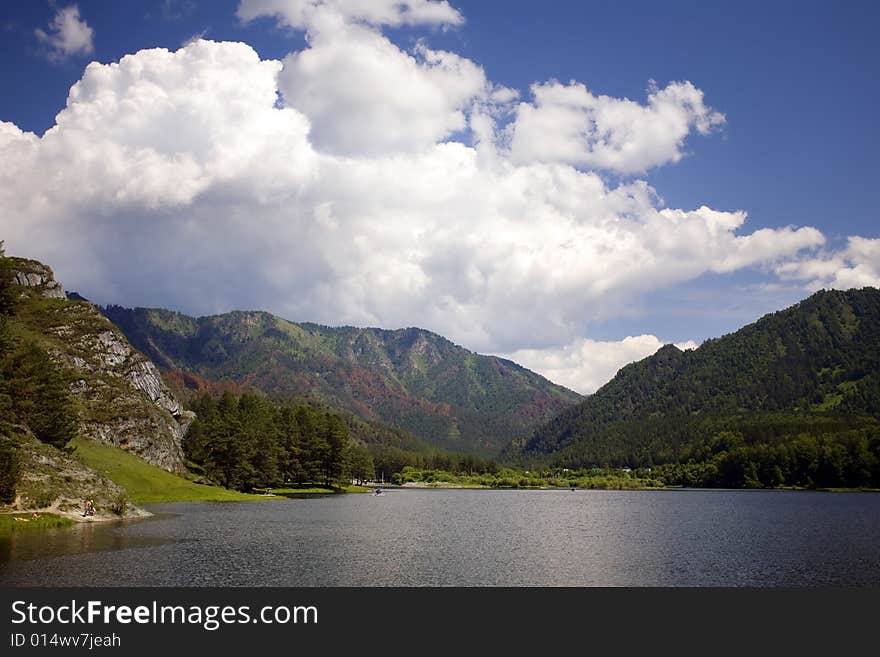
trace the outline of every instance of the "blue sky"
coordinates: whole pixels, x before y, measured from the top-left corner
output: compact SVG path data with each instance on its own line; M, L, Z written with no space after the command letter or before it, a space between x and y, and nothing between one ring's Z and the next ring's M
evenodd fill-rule
M265 308L295 320L427 326L475 349L510 355L585 391L623 359L642 355L654 345L646 340L634 351L619 347L626 336L652 335L660 341L699 341L728 331L806 296L812 289L876 283L877 202L873 184L880 173L876 119L880 73L880 8L869 2L452 2L443 16L401 26L398 18L369 19L328 10L344 27L335 32L314 12L300 24L276 8L298 12L302 0L251 0L252 21L242 21L239 0L78 1L78 20L93 31L88 44L71 53L52 45L50 21L72 2L10 1L0 8L0 84L0 119L39 136L52 126L89 60L106 64L148 47L176 50L193 37L247 43L264 60L284 60L278 88L288 106L311 124L309 144L324 160L309 171L334 171L347 156L359 179L387 169L386 155L427 153L434 143L454 142L470 149L477 102L492 115L497 152L514 167L481 182L493 190L528 173L541 181L553 165L596 176L611 193L643 180L657 192L653 209L745 211L748 217L704 264L686 267L674 260L695 257L683 227L669 246L645 216L627 224L636 207L618 211L625 233L612 226L608 237L634 236L633 259L656 261L656 267L609 276L627 260L625 250L605 263L600 252L581 250L578 258L597 258L594 270L565 261L580 273L565 281L531 256L494 260L473 242L492 243L505 223L489 223L466 243L453 236L436 243L428 239L462 210L452 203L409 243L342 213L355 188L305 187L280 158L281 180L292 197L320 199L306 208L281 199L276 213L266 203L266 172L250 191L259 212L236 196L235 208L251 222L242 252L205 241L233 227L207 229L199 218L219 211L222 196L201 187L214 155L192 156L203 169L193 194L139 189L136 204L118 203L131 190L124 181L109 201L100 194L47 201L68 209L48 220L20 198L0 204L0 231L9 251L51 260L66 284L99 302L173 306L191 313L217 312L247 305ZM578 155L549 152L539 130L524 123L529 116L554 120L529 89L537 82L550 94L569 94L553 111L605 97L647 105L650 80L662 91L687 80L705 102L702 120L721 112L725 121L704 130L693 114L679 145L634 145L661 154L621 166L587 148ZM408 253L391 276L356 253L342 263L314 248L295 253L294 233L318 239L364 241L366 252ZM357 148L338 141L360 113L344 114L343 104L372 103L362 116L381 117L385 92L398 113L388 125L365 122L364 132L403 131L395 142L368 134ZM413 57L423 74L435 64L425 52L452 52L442 76L426 80L424 103L408 107L399 87L409 81L398 57ZM376 71L399 71L403 77L374 78L375 98L355 90L340 97L333 86L348 83L346 54L353 58L377 55ZM431 197L402 209L396 197L370 198L376 217L389 207L406 214L404 230L432 214L440 201ZM73 144L104 144L104 135L79 132L54 158L61 181L83 164ZM167 246L149 230L169 232L175 246L198 232L204 249L176 271ZM535 303L504 290L498 279L541 298L541 289L559 288L537 305L554 329L538 332L529 324ZM230 256L268 263L249 277L268 290L250 295L227 261ZM275 253L282 241L251 239L254 233L294 226L289 260ZM553 209L539 235L551 233L570 207L560 196L541 200ZM432 83L449 107L431 126L417 117L432 105ZM593 218L589 228L574 226L568 240L602 236L609 222ZM284 58L312 47L314 68L298 70ZM491 101L489 88L516 90L518 100ZM437 172L438 163L420 156L405 168ZM65 231L81 231L108 244L61 239ZM602 214L592 205L570 209L575 221ZM3 166L15 182L27 174L9 159ZM236 174L222 174L223 185L246 186ZM677 101L665 111L689 112L691 100ZM781 231L814 228L823 238L801 231L796 238ZM526 194L515 214L534 211ZM703 215L687 219L703 227L715 221ZM614 124L618 137L640 127ZM329 208L338 215L304 224ZM186 276L192 277L191 294L179 289ZM757 234L745 247L731 238ZM382 38L388 38L400 52L383 49ZM485 208L488 214L508 212L502 205ZM115 244L133 251L119 260ZM138 277L124 270L136 264L143 270ZM613 102L608 112L625 111L623 103ZM170 129L191 134L182 121ZM767 254L748 258L743 249Z

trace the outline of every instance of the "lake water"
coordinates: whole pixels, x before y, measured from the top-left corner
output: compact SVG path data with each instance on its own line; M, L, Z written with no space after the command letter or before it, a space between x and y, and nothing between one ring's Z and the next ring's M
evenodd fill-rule
M22 532L0 540L0 583L13 585L74 586L142 585L355 586L756 586L880 585L880 494L765 491L586 491L392 490L383 495L352 494L306 499L227 503L185 503L148 506L159 518L36 533Z

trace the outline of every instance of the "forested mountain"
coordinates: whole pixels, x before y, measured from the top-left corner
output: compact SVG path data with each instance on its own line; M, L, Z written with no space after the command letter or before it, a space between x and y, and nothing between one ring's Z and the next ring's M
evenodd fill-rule
M712 471L704 476L722 478L709 484L748 484L748 478L763 485L777 485L784 482L769 480L800 478L806 486L820 478L828 485L861 485L877 475L880 439L880 290L868 287L860 290L819 292L792 307L764 317L734 333L704 343L697 350L681 351L669 344L650 357L621 369L615 378L582 403L560 414L541 428L522 446L521 458L574 466L601 464L636 467L667 463L713 463L723 469L734 454L741 462L732 483ZM798 458L810 463L798 465ZM762 479L760 468L767 467Z
M480 454L494 454L513 440L527 438L536 427L583 398L508 360L475 354L431 332L415 328L385 330L370 328L330 327L309 323L296 324L263 312L234 312L216 316L196 318L165 310L110 306L102 310L125 333L129 340L169 373L181 370L221 382L235 382L281 397L314 399L336 408L347 410L366 420L391 423L443 449Z

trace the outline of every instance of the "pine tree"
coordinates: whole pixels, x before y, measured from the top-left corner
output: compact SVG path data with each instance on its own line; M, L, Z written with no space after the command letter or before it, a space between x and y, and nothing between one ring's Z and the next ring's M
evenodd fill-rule
M327 413L325 417L325 436L327 447L323 456L323 471L326 485L331 485L335 482L341 480L347 469L347 457L348 435L347 428L338 415Z
M366 447L359 445L354 445L350 447L350 469L352 478L358 483L364 483L375 478L375 465L372 457Z
M4 369L4 387L11 401L11 407L17 421L28 426L37 438L56 447L64 447L76 434L76 416L68 389L68 382L57 364L53 362L45 350L29 341L13 352L7 360Z
M8 503L14 501L16 489L20 474L20 457L18 443L10 436L11 430L10 422L14 421L11 397L8 393L2 366L0 369L0 503ZM14 297L12 287L12 272L10 262L4 255L3 242L0 240L0 365L4 362L8 347L7 318L14 310Z

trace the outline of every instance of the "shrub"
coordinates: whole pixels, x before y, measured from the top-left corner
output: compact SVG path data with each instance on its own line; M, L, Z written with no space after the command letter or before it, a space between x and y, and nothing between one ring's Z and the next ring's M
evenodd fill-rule
M129 499L123 494L118 494L111 502L111 510L115 515L124 516L127 514L129 506Z
M54 491L46 489L48 490L41 490L33 493L27 500L27 507L37 509L46 508L52 505L57 497Z

